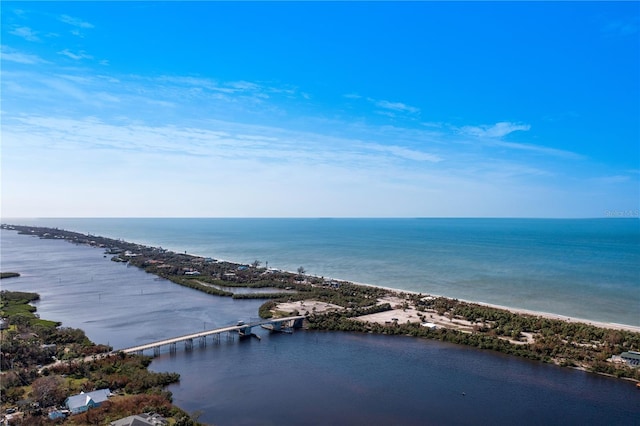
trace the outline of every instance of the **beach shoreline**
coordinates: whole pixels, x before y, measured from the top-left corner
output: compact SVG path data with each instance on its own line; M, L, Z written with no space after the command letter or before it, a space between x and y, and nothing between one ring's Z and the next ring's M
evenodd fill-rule
M351 283L355 285L380 289L400 294L401 293L445 298L451 300L457 300L464 303L473 304L483 306L490 308L504 310L516 314L534 316L549 319L592 325L597 327L617 330L621 330L640 333L640 326L588 319L541 311L523 308L513 307L504 305L466 299L462 299L450 296L409 290L349 280L341 278L323 276L325 280ZM243 263L227 259L222 259L215 257L219 262L224 262L241 265ZM297 272L275 268L272 269L289 274L297 274ZM196 257L208 257L198 254L190 254ZM306 274L311 277L319 278L321 276Z
M458 298L446 295L421 292L367 283L336 277L322 276L325 280L351 283L355 285L381 289L397 293L401 293L445 298L451 300L457 300L464 303L473 304L495 309L504 310L515 314L535 316L543 318L591 325L602 328L627 331L640 333L640 325L635 325L596 320L565 315L556 313L541 311L486 302ZM218 261L241 265L242 263L234 260L222 259L215 257ZM271 268L288 274L297 274L297 272L276 268ZM318 274L305 274L308 276L316 278L321 278ZM200 254L191 254L192 256L201 257L208 257Z
M517 308L513 308L500 305L462 300L463 302L476 304L493 308L506 310L516 314L537 316L543 318L559 320L574 323L582 323L595 326L597 327L635 332L640 332L640 326L635 326L624 324L591 320L587 319L570 317L563 315L537 311Z
M340 278L323 276L324 280L349 283L359 286L381 289L389 291L398 294L404 293L407 294L439 297L451 300L457 300L461 302L507 311L515 314L535 316L548 319L559 320L574 323L586 324L608 329L621 330L640 333L640 325L634 325L610 322L576 317L560 314L510 306L466 299L462 299L445 295L422 292L366 283ZM97 237L117 241L125 242L139 246L150 248L156 248L152 245L120 240L111 237L99 236L88 234L81 234L87 237ZM37 229L52 229L39 226L2 224L2 228L6 230L12 230L11 227L16 226ZM245 265L246 263L228 259L223 259L213 256L219 262L237 265ZM189 253L185 251L184 254L192 257L205 259L212 256L195 253ZM298 272L275 268L268 268L288 274L295 275ZM75 234L80 234L76 231L55 229L59 231L69 232ZM306 277L320 278L320 276L305 273ZM176 251L169 247L166 249L180 254L180 251Z
M640 333L640 326L602 321L576 317L572 317L565 315L516 307L458 298L450 296L402 289L391 287L360 282L341 278L324 276L325 280L341 282L347 282L355 285L380 289L400 294L401 293L416 295L430 296L452 300L457 300L464 303L473 304L483 306L490 308L504 310L515 314L535 316L544 318L591 325L598 327L611 329L628 331ZM221 262L226 262L234 264L243 264L232 260L222 259L215 258ZM297 272L285 270L275 269L288 274L297 274ZM317 278L321 278L316 274L307 276ZM205 257L200 255L195 254L192 256Z
M426 296L439 297L451 300L457 300L464 303L473 304L490 308L504 310L516 314L523 315L527 315L549 319L558 320L574 323L578 323L591 325L602 328L635 332L640 333L640 326L593 320L583 318L571 317L565 315L533 310L522 308L511 307L503 305L490 303L457 298L449 296L399 289L391 287L377 285L334 278L328 278L333 280L340 281L349 282L355 285L382 289L387 290L392 292Z

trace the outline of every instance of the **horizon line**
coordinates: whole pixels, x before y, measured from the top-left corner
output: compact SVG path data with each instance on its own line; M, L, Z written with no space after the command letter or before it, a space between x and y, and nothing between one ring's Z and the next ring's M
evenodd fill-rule
M313 220L352 219L356 220L383 219L408 220L417 219L421 220L430 219L484 219L493 220L497 219L512 220L522 219L525 220L583 220L606 219L640 219L640 215L636 212L620 211L619 214L596 216L573 217L567 216L532 217L524 216L26 216L0 217L1 224L6 224L5 220L35 220L58 219L243 219L304 220Z

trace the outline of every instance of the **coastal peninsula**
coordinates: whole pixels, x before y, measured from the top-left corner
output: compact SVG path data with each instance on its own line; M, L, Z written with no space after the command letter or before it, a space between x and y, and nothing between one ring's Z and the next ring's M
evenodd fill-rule
M359 285L350 282L307 275L302 267L295 273L263 267L258 260L250 264L240 264L175 252L157 247L149 247L128 242L56 229L3 225L3 228L42 238L60 239L101 248L114 261L136 266L178 284L223 297L266 299L258 311L262 318L304 314L307 329L332 330L413 336L439 340L491 350L535 360L640 381L640 370L631 366L619 355L638 351L640 347L640 334L637 327L570 320L547 314L519 311L424 294L407 293L387 288ZM237 293L238 288L269 288L268 292Z

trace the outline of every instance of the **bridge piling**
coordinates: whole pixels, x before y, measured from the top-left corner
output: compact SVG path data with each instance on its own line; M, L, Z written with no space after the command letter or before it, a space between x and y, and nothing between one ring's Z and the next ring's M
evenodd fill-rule
M193 340L198 339L200 347L206 347L207 344L206 337L211 335L213 343L221 343L221 334L225 335L226 341L234 341L237 334L240 338L253 335L251 332L253 327L262 326L273 331L282 331L291 332L289 327L301 328L304 317L298 315L284 318L268 319L263 319L248 323L240 322L236 325L227 326L176 337L166 339L127 348L119 350L125 353L130 353L143 354L143 350L152 349L154 356L159 356L161 352L161 347L168 345L170 354L175 354L177 349L176 346L178 342L184 342L185 350L191 350L193 347Z

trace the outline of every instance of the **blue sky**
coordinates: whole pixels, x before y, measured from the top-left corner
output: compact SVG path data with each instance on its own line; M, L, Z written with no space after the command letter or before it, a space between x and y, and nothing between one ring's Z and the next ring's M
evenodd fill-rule
M2 217L490 217L602 217L614 214L638 216L640 189L640 3L636 2L470 2L347 3L87 2L1 2Z

